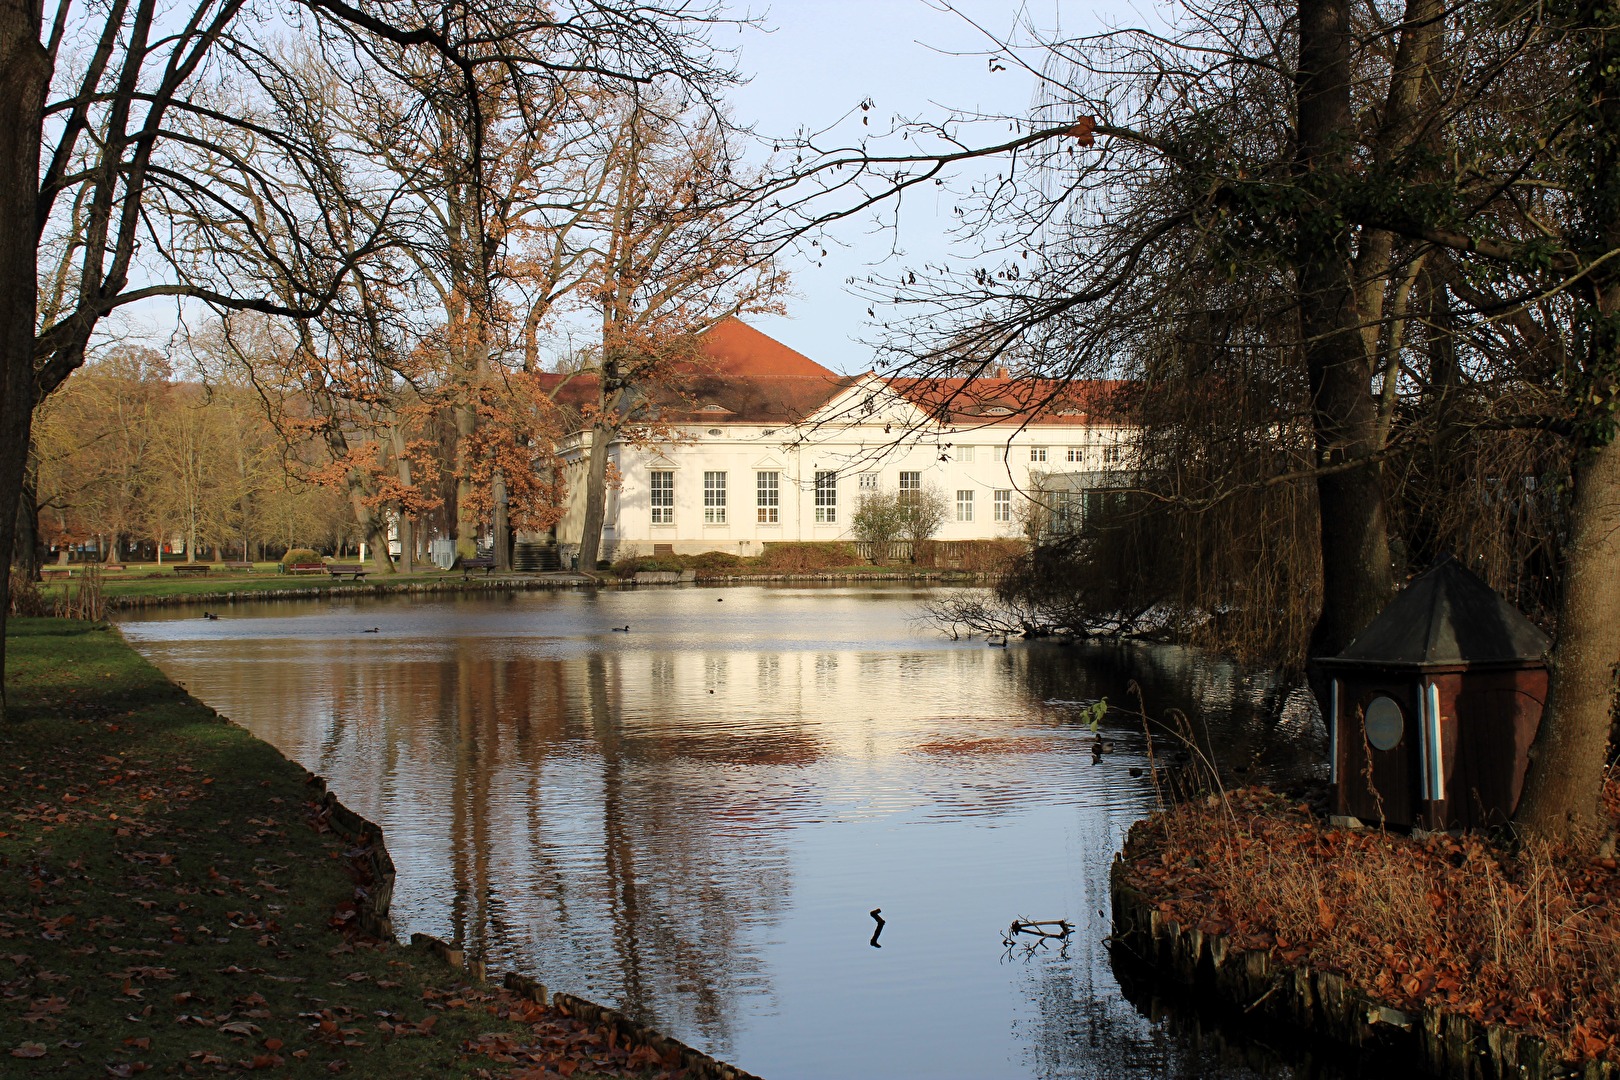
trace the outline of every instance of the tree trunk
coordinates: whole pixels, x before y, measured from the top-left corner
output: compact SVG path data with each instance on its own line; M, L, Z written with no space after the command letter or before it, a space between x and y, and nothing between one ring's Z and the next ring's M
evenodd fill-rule
M1333 655L1342 650L1388 601L1393 585L1383 492L1376 455L1377 417L1371 393L1371 375L1351 271L1349 231L1330 199L1356 137L1351 106L1351 49L1348 0L1299 0L1298 144L1296 165L1303 187L1317 192L1318 204L1304 219L1295 260L1303 357L1308 374L1318 467L1324 470L1317 478L1323 579L1323 606L1312 636L1312 655Z
M1524 793L1514 821L1524 831L1542 838L1579 841L1595 835L1600 819L1600 802L1615 694L1615 668L1620 655L1620 475L1620 443L1611 442L1586 455L1575 467L1572 525L1561 597L1557 640L1551 656L1551 688L1542 723L1532 747Z
M592 440L588 457L585 481L585 505L579 559L579 570L593 571L598 561L605 513L606 469L608 458L608 444L613 435L612 426L598 422L591 429Z
M1620 443L1615 440L1620 401L1620 272L1606 257L1620 246L1620 41L1611 4L1578 5L1572 37L1581 50L1582 97L1590 103L1581 164L1588 173L1575 184L1578 209L1577 255L1588 271L1575 290L1587 309L1576 316L1589 320L1583 378L1573 393L1582 441L1572 474L1574 494L1548 700L1531 752L1526 787L1514 821L1526 834L1586 846L1596 841L1615 694L1616 665L1620 660Z
M28 454L33 403L35 334L37 307L38 186L44 100L50 76L50 63L40 40L42 9L39 0L0 0L0 364L0 498L0 565L10 565L17 524L17 506ZM4 620L9 607L10 574L0 574L0 672L4 664ZM0 716L5 708L4 683L0 678Z
M407 574L414 573L414 530L411 516L403 504L399 507L397 526L401 551L398 564L399 572ZM390 435L397 478L405 489L414 488L411 465L403 431L396 423L390 430Z
M17 506L17 529L11 565L24 573L29 580L39 580L44 553L40 539L37 496L37 467L32 458L25 471Z
M496 469L492 478L494 570L508 573L511 569L511 540L508 516L507 492L503 473Z
M378 517L365 502L366 493L362 481L353 473L349 473L348 492L351 505L362 540L371 546L372 557L371 561L379 572L390 574L395 571L389 556L386 533L381 527Z
M456 458L456 479L455 536L457 557L472 558L477 556L478 522L472 509L471 461L469 455L470 442L477 429L477 412L471 405L458 405L453 409L457 431Z

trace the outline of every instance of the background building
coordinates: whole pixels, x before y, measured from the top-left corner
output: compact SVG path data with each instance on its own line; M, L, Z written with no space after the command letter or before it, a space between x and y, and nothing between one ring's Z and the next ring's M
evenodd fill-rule
M1131 462L1129 428L1095 414L1119 383L1068 383L999 377L919 380L839 375L735 319L707 334L701 362L675 384L647 394L637 406L640 430L627 430L608 446L619 484L607 492L602 558L666 551L683 555L714 550L757 556L769 542L854 540L850 522L860 498L869 493L935 489L949 508L936 540L974 540L1021 535L1036 506L1042 522L1073 520L1098 493L1125 483ZM588 429L569 435L560 449L569 486L568 507L556 531L565 566L578 549L584 504L584 463L591 447ZM564 404L594 400L594 375L571 376L557 394Z

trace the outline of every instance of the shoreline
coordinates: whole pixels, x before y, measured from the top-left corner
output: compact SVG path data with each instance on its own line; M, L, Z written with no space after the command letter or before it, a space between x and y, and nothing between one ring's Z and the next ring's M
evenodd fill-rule
M983 580L983 575L959 571L928 570L896 573L841 573L821 572L699 576L692 582L641 582L563 571L520 577L421 580L392 583L386 581L353 583L323 582L288 588L255 587L207 592L156 593L147 595L105 595L104 600L108 613L154 608L230 604L263 600L325 599L337 596L363 596L367 597L492 592L521 592L576 588L657 589L692 585L722 585L726 584L875 582L965 584Z
M537 977L515 973L491 982L478 959L421 934L409 947L395 940L389 914L394 872L382 829L344 805L321 779L170 681L106 623L18 618L8 631L9 712L0 730L7 780L0 793L0 895L0 997L0 1053L18 1075L113 1075L269 1069L295 1078L342 1074L388 1080L403 1076L475 1077L559 1066L578 1080L602 1080L678 1069L699 1080L758 1079L591 1001L548 992Z
M1478 837L1435 834L1419 837L1334 826L1317 818L1308 807L1254 788L1216 794L1156 812L1133 825L1109 872L1113 947L1157 982L1241 1023L1283 1023L1300 1038L1405 1063L1419 1074L1467 1080L1490 1078L1616 1080L1620 1061L1607 1034L1608 1005L1593 998L1584 981L1606 982L1598 954L1617 889L1612 859L1495 849ZM1515 920L1560 924L1545 942L1547 964L1513 973L1497 955L1529 937ZM1571 892L1582 897L1568 912L1550 910ZM1544 997L1548 985L1568 998Z

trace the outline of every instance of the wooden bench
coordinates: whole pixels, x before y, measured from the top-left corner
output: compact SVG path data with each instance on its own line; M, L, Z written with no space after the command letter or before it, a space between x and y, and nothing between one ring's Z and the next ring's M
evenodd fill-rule
M255 569L255 565L251 562L228 562L223 565L229 570L238 571L251 572Z
M324 563L294 563L283 567L282 572L286 574L317 574L326 572L328 566Z
M483 569L488 577L495 565L495 560L493 556L480 556L472 558L465 558L461 560L460 565L463 574L464 580L468 577L471 571L477 569Z
M211 572L211 567L209 564L197 563L182 563L173 565L173 572L176 574L184 574L188 575L201 574L207 574Z
M43 579L53 579L67 577L71 577L73 568L69 567L56 566L54 567L45 567L41 568L41 574Z
M326 566L327 571L335 580L346 576L355 581L362 580L369 571L365 564L344 564L334 563Z

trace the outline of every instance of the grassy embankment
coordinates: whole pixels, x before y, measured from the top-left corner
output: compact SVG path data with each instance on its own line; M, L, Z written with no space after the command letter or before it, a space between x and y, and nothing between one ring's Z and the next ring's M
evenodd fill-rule
M212 569L207 574L181 574L174 571L172 565L132 565L123 570L104 572L101 577L101 592L105 598L148 597L188 597L291 590L315 593L369 588L376 585L400 585L436 582L461 582L461 573L434 570L410 574L370 575L361 582L334 579L325 574L281 574L277 563L258 563L253 572ZM50 578L39 586L45 597L57 597L80 581L81 567L76 564L74 578Z
M1018 540L985 540L950 543L926 541L916 546L916 559L890 559L877 563L861 558L855 545L845 542L801 542L768 544L760 556L746 557L719 551L689 555L634 556L615 563L612 573L625 579L640 571L695 571L699 580L719 580L760 576L803 575L863 577L876 576L903 578L910 576L993 573L1025 546Z
M1409 1012L1438 1008L1543 1038L1570 1064L1592 1061L1620 1062L1620 871L1615 858L1534 846L1509 850L1479 835L1412 835L1333 827L1308 808L1261 789L1242 789L1168 809L1133 826L1124 851L1125 884L1146 895L1169 921L1227 938L1233 950L1269 950L1281 963L1337 974L1371 998ZM1613 823L1620 824L1619 775L1609 782L1605 801Z
M583 1026L501 990L474 984L427 952L376 942L348 929L356 889L343 839L321 826L304 769L180 691L106 626L65 620L13 619L8 640L9 721L0 724L0 1056L6 1076L130 1076L143 1072L206 1073L266 1070L288 1076L485 1076L550 1065L562 1075L648 1076L649 1052L609 1046Z

